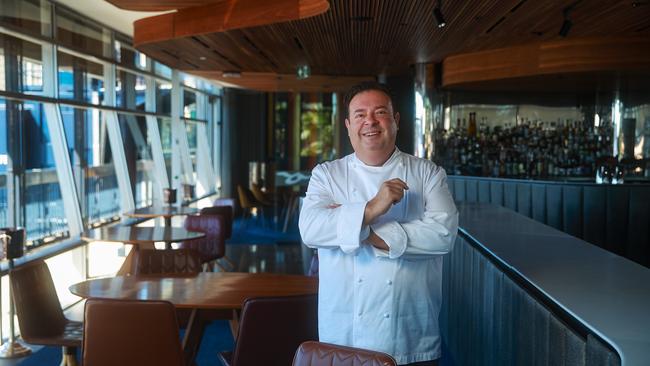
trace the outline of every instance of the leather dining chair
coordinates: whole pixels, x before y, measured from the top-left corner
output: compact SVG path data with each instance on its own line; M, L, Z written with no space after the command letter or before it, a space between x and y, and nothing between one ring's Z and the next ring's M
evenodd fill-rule
M215 201L214 206L201 209L200 214L203 215L221 215L224 219L224 225L225 229L224 234L224 241L232 237L234 217L234 200L231 198L222 198ZM235 266L231 259L224 253L224 256L216 261L223 260L227 264L230 269L235 269Z
M77 348L81 346L83 327L81 322L69 320L64 316L48 266L43 260L39 260L19 266L12 270L9 276L21 335L24 341L31 344L53 346L61 346L63 353L61 365L77 365L76 354Z
M396 366L396 362L389 354L363 349L343 346L313 341L308 341L301 344L295 354L292 366Z
M223 352L218 355L224 366L257 366L261 365L274 366L286 366L291 364L296 350L301 343L305 341L318 339L317 315L317 294L281 297L268 297L252 298L245 301L242 310L234 350L230 352Z
M86 303L84 314L83 366L138 366L145 365L168 366L183 366L184 362L174 304L162 301L121 300L89 298Z
M221 215L208 215L198 214L200 215L187 216L184 222L184 226L186 230L205 233L206 237L184 241L180 244L179 248L192 249L198 253L202 264L203 262L208 268L213 271L215 263L222 271L227 270L216 261L225 255L225 218Z
M135 275L154 275L177 276L197 275L202 269L202 263L199 255L194 249L182 248L180 249L166 249L162 250L150 249L142 249L138 251L136 262Z

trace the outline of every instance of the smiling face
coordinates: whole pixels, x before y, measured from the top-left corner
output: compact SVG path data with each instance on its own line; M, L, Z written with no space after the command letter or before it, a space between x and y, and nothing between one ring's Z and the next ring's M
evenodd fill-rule
M349 103L349 116L345 121L352 146L358 158L368 165L378 166L386 162L394 150L399 121L399 113L394 113L390 97L380 90L368 90L356 94Z

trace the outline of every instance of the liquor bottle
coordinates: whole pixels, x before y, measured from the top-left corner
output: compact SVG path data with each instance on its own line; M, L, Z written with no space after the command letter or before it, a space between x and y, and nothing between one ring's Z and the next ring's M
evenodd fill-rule
M468 135L473 137L476 136L477 130L476 117L476 113L472 111L469 115L469 124L467 130Z

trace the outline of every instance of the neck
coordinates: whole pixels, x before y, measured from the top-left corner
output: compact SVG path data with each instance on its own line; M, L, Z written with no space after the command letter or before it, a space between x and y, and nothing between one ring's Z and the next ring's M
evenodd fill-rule
M393 149L386 152L376 152L368 153L364 154L359 152L355 152L356 156L360 160L365 164L371 166L382 166L391 156L394 153L395 149L394 147Z

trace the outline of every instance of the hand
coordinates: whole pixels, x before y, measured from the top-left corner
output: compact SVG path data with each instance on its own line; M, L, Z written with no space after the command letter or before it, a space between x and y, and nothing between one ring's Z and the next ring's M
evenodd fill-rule
M408 190L407 184L399 178L394 178L383 183L375 197L374 197L367 203L364 214L363 224L367 225L373 222L378 217L388 212L391 206L401 201L404 195L404 190Z

